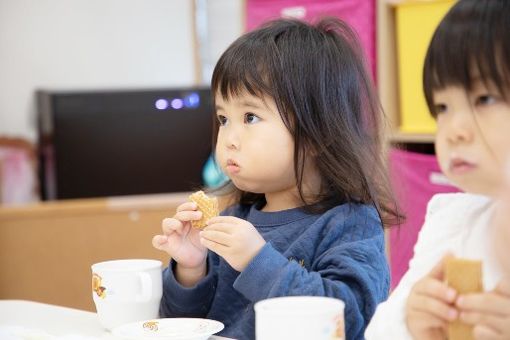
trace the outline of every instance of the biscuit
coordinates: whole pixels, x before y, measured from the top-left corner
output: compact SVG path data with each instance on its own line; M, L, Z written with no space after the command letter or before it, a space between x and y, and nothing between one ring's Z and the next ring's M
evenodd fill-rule
M455 258L446 260L445 279L448 286L456 290L458 294L463 294L480 292L483 290L482 279L482 265L481 261L463 259ZM463 323L459 320L456 320L448 324L448 340L467 340L474 339L472 332L472 326Z
M219 215L218 201L216 197L209 198L203 191L198 191L189 196L189 200L196 203L198 207L198 210L202 212L202 218L199 220L192 220L191 222L192 226L199 229L203 229L206 225L207 220L211 218Z

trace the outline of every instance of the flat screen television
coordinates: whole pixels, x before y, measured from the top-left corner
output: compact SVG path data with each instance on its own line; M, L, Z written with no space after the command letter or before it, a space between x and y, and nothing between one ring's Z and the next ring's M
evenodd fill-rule
M174 88L149 90L68 92L43 90L37 92L39 151L39 173L41 197L45 200L98 197L191 191L203 185L202 170L211 153L213 109L210 88Z

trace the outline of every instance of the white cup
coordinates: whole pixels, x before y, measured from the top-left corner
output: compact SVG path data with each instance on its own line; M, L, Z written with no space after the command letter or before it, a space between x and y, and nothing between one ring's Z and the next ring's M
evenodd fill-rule
M110 330L122 324L159 317L159 307L162 294L162 261L145 259L127 259L101 262L92 265L92 294L101 325Z
M302 296L290 296L267 299L257 302L254 307L256 315L256 340L279 340L283 339L302 340L337 340L344 339L344 302L338 299L326 297Z

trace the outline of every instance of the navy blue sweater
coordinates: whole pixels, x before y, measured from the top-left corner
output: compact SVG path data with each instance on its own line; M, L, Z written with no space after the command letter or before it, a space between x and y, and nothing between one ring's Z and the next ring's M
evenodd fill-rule
M249 221L256 227L267 243L242 272L237 272L222 258L210 251L208 255L208 271L206 277L191 288L182 287L174 277L174 261L163 272L164 286L160 312L162 317L197 317L213 319L225 323L225 328L219 335L240 339L255 339L255 326L254 303L272 297L298 295L337 297L345 302L345 323L347 340L363 339L363 333L378 303L387 298L389 286L389 272L384 250L384 237L380 219L375 209L366 205L345 204L318 215L309 214L298 208L277 212L262 212L254 206L235 206L226 210L222 215L233 215Z

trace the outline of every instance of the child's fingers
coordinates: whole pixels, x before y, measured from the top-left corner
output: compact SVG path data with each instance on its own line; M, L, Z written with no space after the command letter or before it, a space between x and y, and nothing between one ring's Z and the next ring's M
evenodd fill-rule
M226 246L222 244L209 240L205 238L200 238L200 240L201 244L207 248L220 256L224 257L225 254L227 254L229 247Z
M507 278L502 279L497 286L496 285L495 291L500 294L506 296L510 298L510 277L505 277Z
M468 324L477 325L483 325L490 328L497 330L501 330L507 327L508 322L504 318L485 313L473 312L460 312L460 319L464 322Z
M456 319L458 315L458 311L442 301L432 297L424 295L416 295L409 303L409 309L418 312L424 313L428 315L433 316L442 320L448 321L452 321Z
M221 216L216 216L210 219L209 218L208 225L213 224L223 223L226 224L235 224L241 221L245 221L241 219L233 216L223 216L219 215Z
M197 204L194 202L185 202L177 207L176 212L184 211L189 210L197 210Z
M498 332L488 327L481 325L476 325L473 329L473 335L475 339L480 340L503 340L507 339L505 335Z
M236 226L228 223L223 222L213 223L208 222L210 223L204 228L204 231L217 231L225 233L231 233L233 227L235 227ZM212 220L211 218L210 222Z
M228 246L230 245L232 241L232 236L229 234L221 231L205 229L199 233L201 237L214 242L219 243L223 245Z
M413 290L417 295L421 295L426 296L449 303L454 303L456 296L456 291L448 286L444 283L435 279L427 278L420 281L414 286Z
M504 315L510 315L510 298L496 294L497 293L491 292L493 293L488 293L468 294L460 296L456 301L456 306L461 309L465 311L473 311L485 313Z
M421 329L439 328L446 329L446 322L442 319L430 314L415 310L408 314L408 321L412 323L414 327Z
M202 218L202 213L203 212L199 211L184 210L182 211L177 212L173 219L176 219L185 222L193 220L200 220L201 216Z
M163 246L168 242L168 238L164 235L155 235L152 240L152 243L153 247L159 250L163 250Z
M183 223L179 220L174 218L164 218L162 222L162 228L164 235L168 235L174 232L181 232L183 227Z

